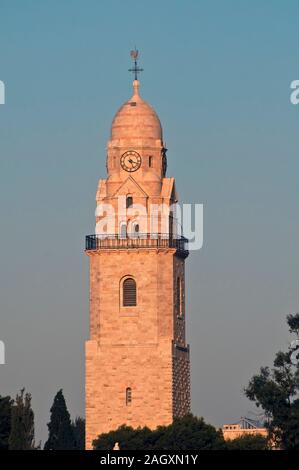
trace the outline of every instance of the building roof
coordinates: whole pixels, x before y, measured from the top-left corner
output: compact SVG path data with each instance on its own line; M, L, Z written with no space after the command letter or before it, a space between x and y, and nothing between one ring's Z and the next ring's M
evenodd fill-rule
M142 99L139 94L139 80L133 80L133 94L131 98L123 104L117 112L113 120L111 128L111 140L126 139L151 139L156 140L158 139L162 141L162 127L158 116L152 106Z
M246 417L241 417L241 419L237 422L228 424L233 426L238 425L239 425L241 429L258 429L263 428L263 426L258 420L254 420Z

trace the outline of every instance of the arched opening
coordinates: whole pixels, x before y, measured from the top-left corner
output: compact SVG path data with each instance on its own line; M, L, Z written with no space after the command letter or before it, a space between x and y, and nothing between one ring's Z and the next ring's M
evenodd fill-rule
M136 220L128 220L127 227L127 233L129 238L138 238L140 230L139 220L138 219Z
M131 196L127 196L126 199L126 207L127 209L133 206L133 197Z
M121 222L120 227L120 238L124 239L127 238L127 226L126 222Z
M135 222L132 223L131 228L131 233L132 237L138 237L139 231L139 223L135 221Z
M123 307L129 307L136 306L137 304L137 294L136 283L134 279L132 278L127 278L123 281L122 286L122 301Z

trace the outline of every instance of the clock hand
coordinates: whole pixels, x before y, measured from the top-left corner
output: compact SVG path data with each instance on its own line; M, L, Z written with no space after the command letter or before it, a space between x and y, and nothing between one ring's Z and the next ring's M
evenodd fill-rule
M135 162L131 159L127 160L130 162L132 166L136 166L136 162Z

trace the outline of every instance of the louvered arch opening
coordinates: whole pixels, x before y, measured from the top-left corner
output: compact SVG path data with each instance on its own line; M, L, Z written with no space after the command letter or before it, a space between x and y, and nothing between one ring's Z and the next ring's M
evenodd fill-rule
M132 400L132 390L129 386L127 389L126 387L126 404L127 406L131 404Z
M128 278L123 281L123 305L124 307L135 306L137 305L136 292L136 283L134 279L132 278Z

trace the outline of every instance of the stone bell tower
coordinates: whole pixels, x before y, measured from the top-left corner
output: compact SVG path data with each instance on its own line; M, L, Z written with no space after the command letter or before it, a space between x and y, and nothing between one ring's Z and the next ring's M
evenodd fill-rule
M91 449L93 440L102 433L108 432L124 424L134 427L147 426L153 429L160 425L170 424L174 417L182 416L190 411L190 396L189 347L185 341L185 274L184 263L188 253L185 239L174 234L175 218L172 208L177 201L174 178L166 177L166 151L163 141L161 124L155 110L140 97L137 76L137 51L135 51L135 65L132 97L120 107L113 120L110 139L107 146L107 178L99 180L96 196L96 233L86 237L86 251L90 264L90 337L86 344L86 448ZM156 207L162 207L158 216Z

